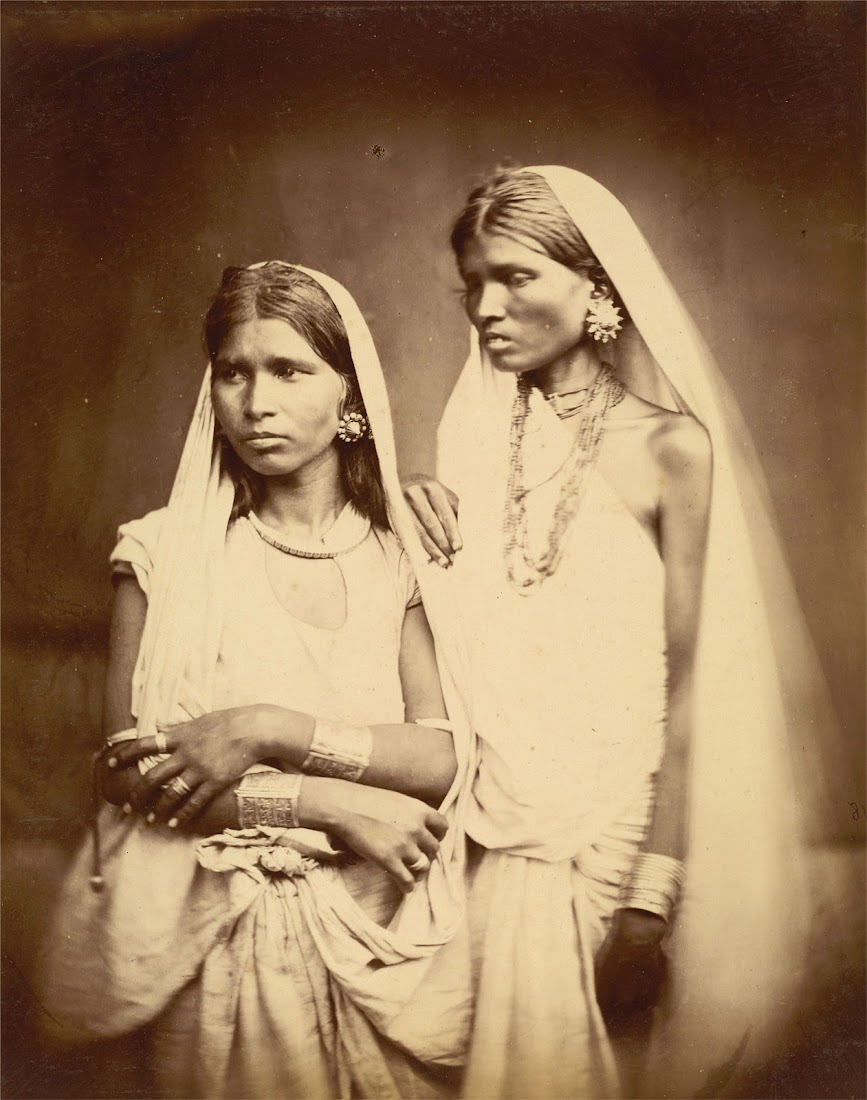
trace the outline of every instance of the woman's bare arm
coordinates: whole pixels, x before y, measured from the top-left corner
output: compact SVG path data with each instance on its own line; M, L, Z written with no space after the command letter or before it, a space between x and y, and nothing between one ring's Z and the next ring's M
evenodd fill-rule
M103 733L107 736L136 725L131 710L133 675L138 656L147 610L147 600L136 579L130 575L121 575L116 583L110 631L108 660L104 694Z
M691 417L678 417L657 441L657 459L662 480L660 511L660 545L665 568L665 622L668 675L668 713L664 752L657 777L655 806L645 846L648 851L683 859L686 855L688 812L687 795L691 737L691 700L695 647L699 620L712 481L712 457L710 441L705 429Z
M654 443L661 483L660 520L660 547L665 566L665 624L668 671L668 714L664 750L657 777L655 805L645 843L646 851L681 859L686 856L689 806L688 801L691 734L691 696L694 658L699 618L711 491L712 457L709 439L704 429L690 417L672 419ZM665 972L665 959L660 947L668 925L662 916L635 907L616 910L609 933L596 958L596 995L610 1030L629 1025L635 1013L654 1004Z
M136 724L131 708L133 675L138 655L147 609L147 600L134 576L121 575L117 580L111 621L103 709L103 735L107 737ZM109 801L119 805L127 803L135 783L139 777L137 770L112 771L102 766L98 774L103 795Z

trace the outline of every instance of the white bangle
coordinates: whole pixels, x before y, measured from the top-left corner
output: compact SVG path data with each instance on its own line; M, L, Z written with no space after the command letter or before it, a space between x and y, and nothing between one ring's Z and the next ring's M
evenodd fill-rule
M138 738L138 730L134 727L114 733L105 739L105 748L113 748L120 744L134 740Z
M452 722L447 718L415 718L414 724L430 728L439 729L449 733L454 733L454 727Z
M358 727L338 725L317 719L314 726L313 736L307 756L301 766L301 771L309 775L338 778L354 782L358 780L369 765L373 744L371 730L367 727Z

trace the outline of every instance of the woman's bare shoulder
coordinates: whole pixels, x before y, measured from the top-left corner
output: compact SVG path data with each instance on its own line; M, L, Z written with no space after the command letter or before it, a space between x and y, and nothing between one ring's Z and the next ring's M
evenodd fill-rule
M660 419L651 438L651 445L659 464L669 472L690 468L699 471L710 470L712 462L712 451L710 437L705 427L691 415L679 413L667 413L665 417Z
M623 399L607 416L610 427L637 428L647 435L648 442L660 458L667 457L675 460L692 458L699 459L710 454L710 441L707 431L699 421L689 414L664 408L628 392Z
M712 453L710 437L702 424L693 416L658 406L631 393L627 393L624 399L609 415L608 423L611 428L618 428L634 437L635 443L651 460L661 474L670 477L704 480L709 477L712 464Z

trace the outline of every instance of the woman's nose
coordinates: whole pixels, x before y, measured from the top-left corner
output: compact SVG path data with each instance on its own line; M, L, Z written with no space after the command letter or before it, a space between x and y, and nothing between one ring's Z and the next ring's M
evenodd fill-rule
M245 398L244 411L247 416L257 419L274 413L276 409L275 379L263 374L256 374L250 380L245 389Z
M498 286L494 281L479 288L473 311L475 315L473 319L480 323L501 318L505 315L505 303L504 288Z

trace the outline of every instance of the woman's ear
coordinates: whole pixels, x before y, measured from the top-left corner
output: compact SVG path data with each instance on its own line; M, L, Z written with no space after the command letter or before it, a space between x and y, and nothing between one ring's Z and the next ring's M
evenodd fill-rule
M338 406L338 419L353 412L358 412L362 410L362 403L356 387L351 380L343 374L339 375L342 391Z

